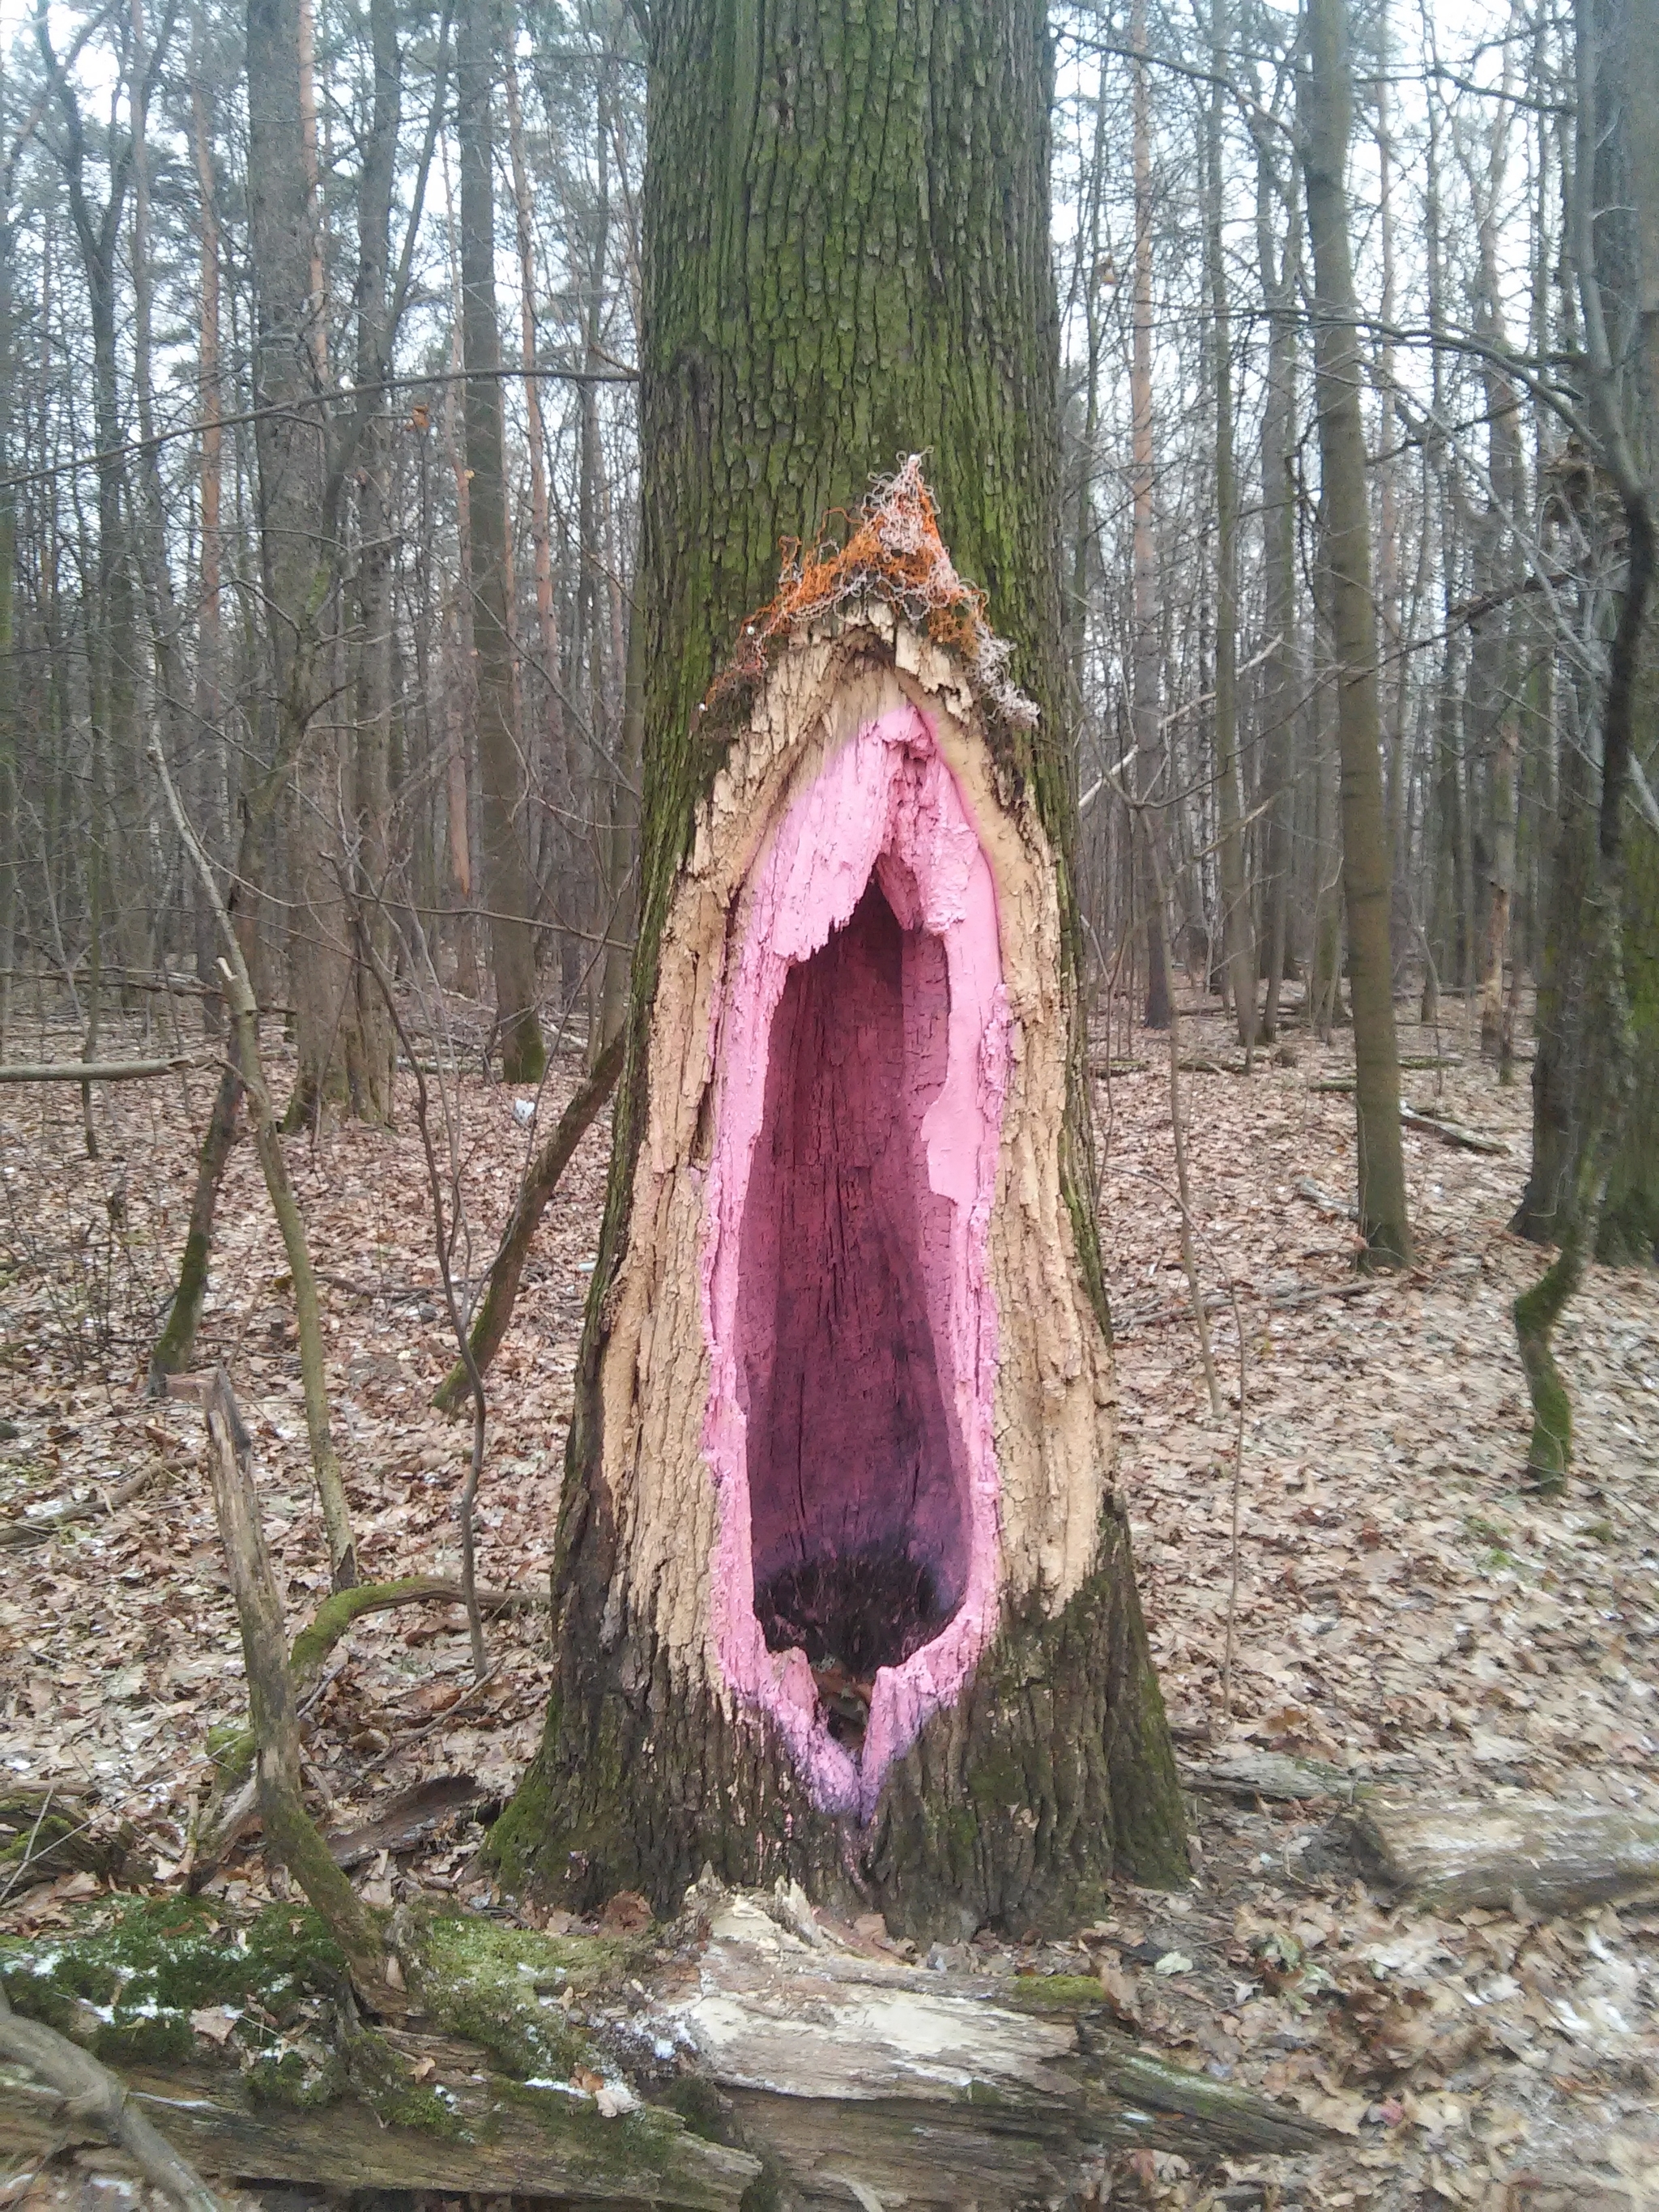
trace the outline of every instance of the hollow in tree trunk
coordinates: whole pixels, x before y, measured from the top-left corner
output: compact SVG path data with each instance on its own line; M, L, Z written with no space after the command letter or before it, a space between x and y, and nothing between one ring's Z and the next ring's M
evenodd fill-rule
M642 620L647 623L641 915L605 1223L579 1373L555 1571L560 1666L541 1751L494 1839L504 1871L580 1906L629 1887L668 1909L707 1861L728 1881L799 1880L822 1897L874 1904L910 1931L1077 1924L1121 1871L1156 1882L1185 1874L1179 1798L1114 1476L1113 1393L1087 1121L1069 859L1075 799L1061 739L1054 308L1047 248L1046 29L1036 0L913 16L880 46L853 37L831 0L800 0L781 21L698 0L653 10L655 81L646 189ZM914 461L834 546L804 554L763 617L779 542L854 501L873 468L904 447L930 449L942 516L984 597L953 570ZM742 210L811 206L812 252L773 254Z

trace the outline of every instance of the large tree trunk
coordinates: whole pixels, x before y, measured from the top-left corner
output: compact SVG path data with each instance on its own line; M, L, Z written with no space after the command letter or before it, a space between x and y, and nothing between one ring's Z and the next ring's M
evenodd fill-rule
M1179 1799L1118 1496L1069 866L1075 800L1060 714L1054 322L1046 223L1048 52L1039 0L909 15L880 43L854 36L832 0L769 10L672 0L654 9L643 338L645 737L641 919L607 1205L580 1371L555 1571L560 1669L542 1749L495 1843L507 1871L582 1905L625 1886L670 1905L701 1869L869 1901L907 1929L1057 1924L1097 1910L1115 1871L1157 1882L1184 1872ZM951 568L911 464L836 558L808 556L763 620L778 544L857 495L896 451L927 448L956 556L1014 653L1015 692L977 600Z
M1387 1266L1408 1263L1411 1252L1399 1115L1399 1070L1393 1006L1389 920L1390 870L1382 795L1375 610L1371 593L1369 507L1360 392L1362 374L1346 197L1346 167L1352 99L1346 0L1309 0L1310 69L1305 80L1303 151L1316 289L1316 389L1320 434L1322 502L1337 690L1344 887L1355 1044L1360 1228L1371 1259Z

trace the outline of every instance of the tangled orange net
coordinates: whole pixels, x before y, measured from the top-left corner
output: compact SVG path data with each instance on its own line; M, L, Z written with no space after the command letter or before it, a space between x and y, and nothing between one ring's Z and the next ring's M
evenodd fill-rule
M811 546L786 540L779 592L745 623L737 651L710 689L705 706L765 672L772 647L805 621L872 595L890 603L915 626L955 651L968 667L977 691L1013 727L1033 728L1038 719L1038 708L1013 682L1007 670L1012 647L994 634L985 617L986 594L957 574L940 535L933 499L922 477L920 455L911 454L890 478L878 478L855 519L844 546L831 545L826 526Z

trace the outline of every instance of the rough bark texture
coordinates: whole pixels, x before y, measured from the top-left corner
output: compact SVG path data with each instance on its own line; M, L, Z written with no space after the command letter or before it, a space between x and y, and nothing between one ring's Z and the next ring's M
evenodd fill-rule
M1136 1602L1123 1510L1111 1490L1110 1367L1063 1185L1061 1152L1070 1060L1057 870L1034 803L994 747L953 657L878 607L791 642L752 708L706 803L656 952L656 988L629 1233L589 1334L556 1577L563 1663L541 1756L496 1844L507 1865L578 1901L635 1887L668 1905L708 1861L728 1881L792 1876L847 1904L872 1900L914 1930L1070 1923L1097 1910L1115 1869L1156 1880L1180 1871L1179 1812L1164 1725ZM1000 1626L955 1705L936 1712L894 1767L867 1827L818 1811L768 1719L731 1698L714 1649L712 1578L718 1510L702 1453L709 1380L700 1272L711 1117L719 1111L714 1035L730 932L750 869L787 801L853 734L906 700L921 708L967 802L995 883L1004 985L1016 1029L988 1256L1000 1329L996 1417L1002 1573Z
M1355 1042L1360 1226L1371 1257L1384 1265L1403 1265L1412 1258L1399 1116L1399 1082L1389 934L1390 873L1382 782L1375 611L1371 595L1370 522L1360 392L1364 371L1359 346L1345 186L1352 94L1345 0L1310 0L1310 68L1304 83L1303 155L1316 285L1316 387L1322 466L1322 504L1337 685L1344 883Z
M466 0L460 11L457 54L461 197L462 316L466 369L465 419L469 489L471 581L479 760L483 789L483 856L503 1079L512 1083L537 1083L545 1069L546 1055L536 1008L536 982L524 824L522 760L514 723L513 651L508 628L508 550L499 329L495 307L491 94L495 56L488 0Z
M496 1837L505 1865L571 1899L638 1887L665 1907L708 1861L734 1881L793 1875L823 1893L876 1901L906 1929L1054 1924L1091 1911L1112 1870L1173 1879L1185 1872L1175 1769L1133 1588L1126 1521L1112 1492L1111 1382L1076 1005L1076 927L1067 866L1075 799L1061 730L1054 324L1046 223L1048 42L1036 0L962 9L891 5L855 22L826 0L780 8L672 0L655 10L646 219L642 616L647 624L641 923L607 1205L577 1391L555 1580L561 1666L542 1752ZM817 1810L769 1723L731 1697L717 1667L708 1603L716 1502L701 1449L708 1365L699 1297L702 1170L718 1109L710 1030L746 872L790 798L864 721L907 703L921 708L963 794L994 879L1013 1042L988 1254L1001 1329L995 1425L1004 1524L1000 1625L954 1708L938 1711L894 1765L867 1826ZM906 451L927 451L943 533L1042 712L1035 736L981 710L959 661L878 605L793 636L763 678L705 716L700 702L750 613L774 588L779 540L805 536Z
M199 1151L188 1227L179 1265L179 1280L167 1318L150 1353L147 1389L151 1395L165 1395L167 1376L182 1371L189 1364L207 1289L215 1218L221 1184L234 1139L236 1114L242 1091L240 1074L229 1060L222 1071Z

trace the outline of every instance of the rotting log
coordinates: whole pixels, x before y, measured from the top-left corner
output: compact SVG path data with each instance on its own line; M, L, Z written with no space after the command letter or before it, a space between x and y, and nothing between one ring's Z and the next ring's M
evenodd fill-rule
M185 2212L222 2212L218 2199L120 2080L88 2053L46 2024L16 2016L0 1987L0 2061L23 2069L53 2114L128 2153L151 2185L166 2193ZM0 2141L11 2133L6 2088L0 2084ZM64 2138L60 2123L42 2151L52 2150Z
M149 1079L170 1074L191 1064L188 1054L164 1059L103 1062L83 1061L0 1065L0 1084L111 1083Z
M1339 1819L1370 1874L1415 1901L1443 1911L1506 1907L1516 1893L1538 1911L1564 1911L1659 1893L1659 1814L1648 1806L1620 1808L1588 1801L1575 1804L1537 1794L1497 1800L1394 1798L1377 1791Z
M417 2083L434 2127L404 2124L402 2110L342 2094L318 2110L258 2103L233 2061L131 2070L137 2097L209 2172L337 2188L455 2189L578 2202L732 2209L763 2171L798 2206L894 2203L989 2212L1066 2197L1101 2152L1133 2148L1175 2152L1205 2165L1226 2155L1290 2154L1322 2148L1330 2131L1293 2107L1172 2063L1121 2033L1095 1979L938 1972L910 1966L813 1911L799 1888L732 1893L698 1883L658 1950L596 1938L550 1940L489 1925L460 1939L488 1945L496 1989L511 1988L523 2019L491 2013L491 2050L500 2055L568 2026L589 2053L568 2081L544 2058L531 2079L512 2076L471 2043L415 2021L378 2033L394 2095ZM0 2146L41 2149L50 2124L44 2100L0 2080ZM549 1973L551 1950L570 1963Z
M661 2207L671 2212L736 2212L744 2190L762 2170L754 2155L702 2140L668 2114L654 2115L643 2127L624 2117L605 2121L573 2098L568 2128L550 2120L546 2099L524 2096L521 2085L489 2072L478 2048L399 2033L395 2042L413 2072L430 2058L451 2116L445 2132L388 2124L368 2104L347 2098L314 2110L256 2101L234 2069L135 2066L126 2073L131 2109L158 2125L208 2172L232 2180L288 2182L337 2190L456 2192L550 2200L562 2204ZM41 2159L64 2140L62 2106L50 2092L0 2075L0 2151Z
M1471 1130L1419 1109L1402 1107L1400 1118L1403 1126L1435 1137L1452 1147L1488 1156L1507 1156L1510 1149L1506 1142Z

